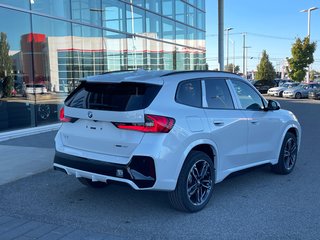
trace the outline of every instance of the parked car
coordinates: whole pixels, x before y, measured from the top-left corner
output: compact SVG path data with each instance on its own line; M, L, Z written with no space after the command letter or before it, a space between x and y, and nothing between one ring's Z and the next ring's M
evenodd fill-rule
M260 93L267 93L268 89L273 88L271 87L276 87L277 85L277 83L273 80L258 80L253 84Z
M320 89L316 90L314 90L309 92L308 94L308 98L311 99L315 99L319 100L320 98Z
M286 83L293 82L291 79L276 79L273 81L275 81L278 87L279 87Z
M285 83L282 85L278 87L270 88L267 93L270 96L282 97L284 91L291 88L296 87L301 83L295 82L294 83L288 82L290 83Z
M222 72L204 71L148 71L138 70L103 74L86 78L66 99L60 113L60 118L63 123L55 138L56 153L54 160L54 169L76 176L81 183L90 187L99 188L115 181L125 183L137 190L155 190L168 191L169 199L172 206L182 211L193 212L202 210L211 198L216 183L220 182L233 172L263 164L271 164L274 172L282 174L289 174L294 168L300 143L300 126L295 116L287 110L280 110L279 104L272 100L267 101L248 81L235 74Z
M312 83L308 84L301 84L294 88L288 89L283 92L283 97L288 98L294 98L298 99L303 98L307 98L309 92L316 89L320 87L320 84L316 83Z

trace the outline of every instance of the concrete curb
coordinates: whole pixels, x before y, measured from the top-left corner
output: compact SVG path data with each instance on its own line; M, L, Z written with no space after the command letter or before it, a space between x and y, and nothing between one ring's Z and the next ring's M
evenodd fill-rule
M0 133L0 142L16 138L33 135L51 131L54 131L59 129L61 125L61 123L56 123L58 124L54 124L43 126L30 128L12 131L11 131Z

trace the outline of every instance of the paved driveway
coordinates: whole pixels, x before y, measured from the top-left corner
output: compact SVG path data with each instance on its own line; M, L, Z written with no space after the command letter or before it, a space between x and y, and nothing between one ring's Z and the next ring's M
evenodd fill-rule
M271 173L268 166L261 167L234 174L216 186L213 198L203 211L192 214L181 213L170 208L165 192L151 192L135 191L125 186L113 185L101 190L90 189L83 186L74 178L51 170L7 184L0 186L0 232L0 236L21 237L16 239L117 239L121 238L130 239L319 239L320 231L320 102L310 101L279 101L282 107L293 111L299 119L302 125L302 146L295 170L289 175L281 176Z

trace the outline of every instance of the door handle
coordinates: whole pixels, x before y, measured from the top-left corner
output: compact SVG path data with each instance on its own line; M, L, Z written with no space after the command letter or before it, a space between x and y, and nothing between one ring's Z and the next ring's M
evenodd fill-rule
M215 126L223 126L224 124L224 122L222 121L215 121L213 122Z

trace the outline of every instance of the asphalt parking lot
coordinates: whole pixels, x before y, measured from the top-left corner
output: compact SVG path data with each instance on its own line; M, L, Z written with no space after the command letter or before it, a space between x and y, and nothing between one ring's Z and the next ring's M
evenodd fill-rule
M215 186L215 193L208 205L203 211L192 214L182 213L171 209L165 192L157 192L135 191L126 186L118 185L111 185L104 189L90 189L83 186L73 177L51 170L0 186L0 234L0 239L179 239L320 239L320 128L320 101L306 100L285 100L272 98L280 101L282 108L291 110L296 114L302 126L302 143L296 168L290 175L282 176L276 175L269 171L269 167L265 166L244 171L229 177ZM7 218L12 218L23 226L27 223L34 223L41 224L53 229L60 229L60 234L42 235L30 234L31 230L20 234L6 235L4 224L8 224ZM45 141L36 142L33 147L53 149L53 139L49 138ZM0 143L16 145L26 143L21 140Z

